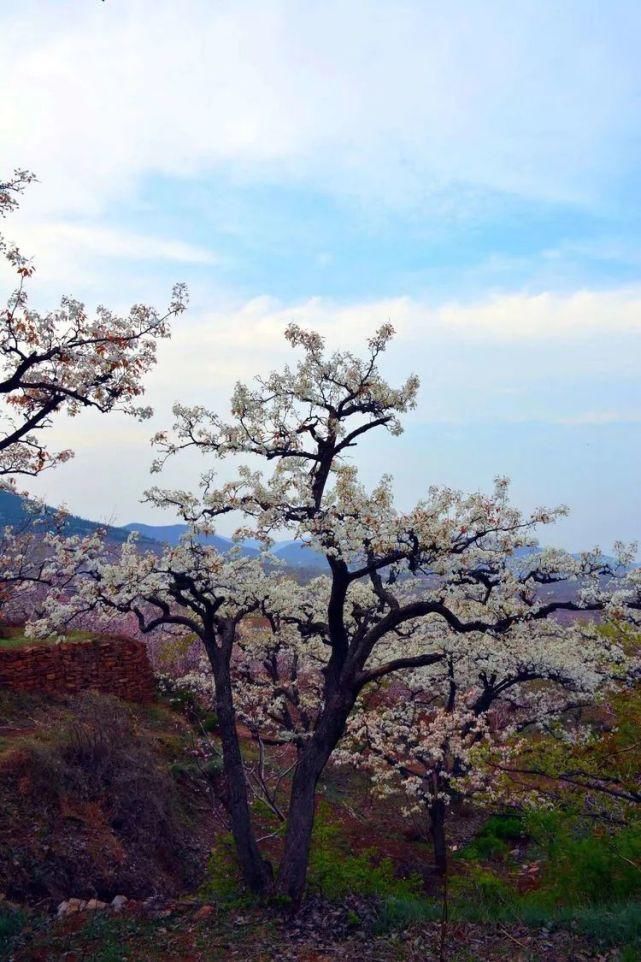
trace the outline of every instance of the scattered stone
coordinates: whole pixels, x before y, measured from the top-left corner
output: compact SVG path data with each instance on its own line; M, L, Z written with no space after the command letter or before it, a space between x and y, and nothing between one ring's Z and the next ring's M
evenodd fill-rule
M87 905L86 901L76 898L72 898L68 900L66 914L73 914L84 911Z
M126 896L122 895L116 895L113 899L111 903L111 907L113 911L118 913L122 912L128 900Z
M204 920L210 917L215 911L214 907L208 904L204 904L194 915L194 920L199 921Z
M88 911L103 910L107 908L107 903L93 898L87 902L86 906L86 910Z
M69 905L68 901L65 900L58 905L57 912L57 917L60 918L67 914Z

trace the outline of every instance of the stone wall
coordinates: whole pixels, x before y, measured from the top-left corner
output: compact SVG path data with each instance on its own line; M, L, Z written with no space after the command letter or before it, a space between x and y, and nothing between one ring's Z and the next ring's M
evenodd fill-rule
M18 691L57 693L71 693L92 689L132 701L144 702L153 698L155 689L153 675L144 644L140 641L124 638L106 637L95 640L36 645L4 650L0 649L0 687Z

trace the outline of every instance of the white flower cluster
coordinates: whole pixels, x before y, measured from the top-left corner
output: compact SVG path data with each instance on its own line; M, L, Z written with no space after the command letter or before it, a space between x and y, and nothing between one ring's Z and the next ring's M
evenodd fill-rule
M0 394L4 401L0 413L0 475L33 475L72 456L69 450L51 454L41 440L39 432L51 424L52 414L63 411L72 417L87 406L104 412L119 409L140 418L150 417L151 411L136 404L143 391L142 378L155 365L157 339L169 337L169 318L181 313L186 308L187 296L185 285L175 285L168 311L162 315L153 308L140 304L134 305L127 316L122 317L103 307L98 308L94 317L89 317L83 304L71 298L63 297L58 308L43 314L30 308L25 284L34 271L33 265L0 235L0 252L18 274L18 283L0 314ZM25 171L16 171L12 179L0 184L0 218L16 207L18 196L34 176Z

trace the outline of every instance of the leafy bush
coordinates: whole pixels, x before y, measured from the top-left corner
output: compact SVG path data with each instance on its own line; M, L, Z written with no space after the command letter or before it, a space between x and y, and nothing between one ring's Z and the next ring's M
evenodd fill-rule
M217 731L219 727L218 717L216 713L210 711L203 714L199 721L200 725L205 732L210 733Z
M459 858L471 860L485 860L498 857L505 857L508 853L510 847L508 843L523 840L525 836L523 821L519 815L493 815L487 821L477 836L460 853Z
M535 844L547 858L540 889L531 897L551 903L575 906L622 903L641 895L641 825L633 824L613 833L587 824L584 820L569 816L561 811L531 814L527 822L529 831Z
M393 861L388 858L379 859L375 849L369 849L358 854L352 854L339 829L330 819L330 813L321 805L316 817L309 866L308 887L333 900L352 894L370 896L411 898L420 892L421 882L420 877L396 878Z
M173 762L170 767L171 774L178 778L183 777L195 779L205 779L213 781L223 772L223 762L221 757L217 756L213 756L199 761L192 759L179 759Z
M481 919L494 918L513 911L516 905L516 895L508 883L491 871L476 865L471 865L465 875L452 878L450 885L451 895L455 906L462 906L466 918Z

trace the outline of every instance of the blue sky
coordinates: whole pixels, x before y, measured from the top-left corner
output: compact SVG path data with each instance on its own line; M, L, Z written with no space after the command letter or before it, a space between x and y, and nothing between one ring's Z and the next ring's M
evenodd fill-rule
M446 5L428 0L228 0L105 0L25 0L18 6L0 2L0 62L5 92L0 107L0 155L4 167L29 167L40 176L7 231L37 258L34 304L51 307L63 292L125 310L133 300L162 304L174 280L188 281L193 301L149 382L149 397L157 412L153 426L87 417L57 424L51 441L76 448L76 460L37 483L38 491L90 517L170 523L138 502L148 481L150 431L168 423L172 400L201 401L222 410L234 382L286 360L281 331L290 320L319 327L331 343L355 350L375 325L390 318L399 334L386 362L391 379L416 369L424 388L404 436L362 451L367 481L392 468L402 505L410 505L432 481L468 488L489 487L495 474L510 474L519 506L568 502L573 514L546 538L574 549L641 537L641 155L641 6L636 2L466 0ZM168 473L169 483L194 484L200 464L191 460Z

